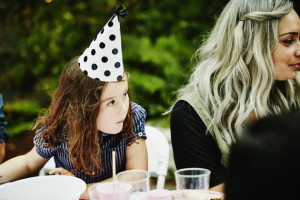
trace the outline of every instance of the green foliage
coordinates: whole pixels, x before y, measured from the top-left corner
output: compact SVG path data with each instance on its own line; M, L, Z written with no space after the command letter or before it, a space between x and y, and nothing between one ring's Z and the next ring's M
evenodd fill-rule
M153 1L131 0L124 2L120 0L95 0L85 1L55 0L50 3L39 1L19 0L21 1L0 1L0 57L1 61L0 88L5 100L6 111L16 113L9 123L14 125L15 129L11 129L12 133L22 129L17 127L25 127L36 117L37 109L48 106L53 92L58 82L61 71L67 62L73 57L81 54L105 24L115 9L121 4L131 9L126 19L121 19L122 43L124 62L127 70L130 74L130 85L133 95L133 100L145 107L148 113L148 119L159 117L172 105L177 89L182 86L189 75L190 68L189 59L200 43L200 35L206 34L212 26L215 16L222 8L227 1L213 0L209 1L189 0L183 3L175 0ZM11 105L20 103L21 108L27 102L34 102L31 109L20 112L18 106L10 107ZM23 99L17 102L16 99Z
M17 101L9 103L6 104L5 107L4 111L8 113L15 112L30 114L36 114L40 112L41 108L39 104L38 103L31 100L24 100L22 101Z
M10 102L5 104L4 111L6 119L8 122L7 130L10 134L11 135L17 135L21 133L23 133L30 129L33 125L34 123L32 119L34 119L41 111L41 107L39 103L32 100L20 100L18 101Z

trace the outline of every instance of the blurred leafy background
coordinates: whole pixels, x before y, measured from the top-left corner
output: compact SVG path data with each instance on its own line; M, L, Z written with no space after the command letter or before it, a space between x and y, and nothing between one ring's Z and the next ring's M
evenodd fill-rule
M200 0L165 0L161 1L153 0L130 0L126 1L114 0L87 0L83 1L57 0L23 0L13 1L5 0L0 2L0 91L3 95L4 101L4 111L8 124L7 129L11 135L24 134L32 124L42 109L48 107L52 94L56 87L62 70L66 63L73 57L81 54L105 24L119 5L123 5L131 10L126 19L121 19L122 45L125 68L130 72L130 84L134 101L145 107L148 113L148 120L167 128L169 124L169 116L162 115L172 104L175 99L176 92L188 79L191 69L190 58L200 44L202 37L210 31L214 23L215 18L226 4L228 0L212 0L208 1Z

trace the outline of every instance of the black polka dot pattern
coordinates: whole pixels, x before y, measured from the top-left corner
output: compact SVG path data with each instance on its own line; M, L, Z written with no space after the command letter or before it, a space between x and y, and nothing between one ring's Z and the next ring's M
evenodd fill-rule
M104 73L105 76L110 76L111 72L108 70L107 69Z
M118 49L115 48L112 50L112 54L116 55L118 53Z
M116 62L114 66L116 67L114 68L118 68L122 65L118 62Z
M111 34L109 37L110 40L113 41L117 38L116 37L114 34Z
M104 56L105 57L101 57L103 58L101 59L103 63L106 63L108 60L108 58Z
M100 48L103 49L105 48L105 43L101 42L99 45Z
M92 64L92 70L96 70L98 67L96 64Z
M117 77L117 81L119 81L123 80L123 75L122 77L121 75Z
M84 73L95 80L104 81L104 82L119 81L124 79L124 71L122 58L121 43L120 27L118 17L113 17L101 30L100 32L91 43L90 45L78 59L79 66Z

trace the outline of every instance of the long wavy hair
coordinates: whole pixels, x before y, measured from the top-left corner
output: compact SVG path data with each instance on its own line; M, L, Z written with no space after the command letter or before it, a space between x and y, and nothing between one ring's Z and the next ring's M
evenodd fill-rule
M287 0L231 0L226 6L217 21L212 31L203 43L194 54L193 61L197 62L188 84L179 90L178 99L187 92L191 90L196 93L198 97L203 99L206 106L212 118L212 120L209 126L216 125L221 131L225 140L230 144L238 138L242 130L250 115L254 113L256 118L260 118L271 113L276 114L289 110L295 107L299 107L300 101L299 79L284 81L275 81L274 68L272 57L272 52L278 43L278 36L279 20L291 11L293 7L292 1Z
M76 169L71 171L81 171L93 177L99 176L102 172L101 160L99 159L100 151L99 137L96 121L99 111L101 94L107 83L98 81L87 76L82 72L78 64L78 57L75 57L67 64L63 71L57 88L52 98L51 104L44 115L39 116L33 128L36 132L39 128L43 127L43 131L40 137L40 141L44 141L44 147L51 148L55 147L61 142L68 142L68 146L70 154L70 158ZM131 103L129 103L129 110L123 126L122 135L124 139L134 137L133 128ZM60 137L62 133L66 133L68 136L68 141L60 141L64 137Z

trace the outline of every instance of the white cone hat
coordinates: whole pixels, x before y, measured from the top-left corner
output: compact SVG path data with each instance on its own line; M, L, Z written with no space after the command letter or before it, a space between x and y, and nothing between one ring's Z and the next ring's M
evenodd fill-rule
M79 58L78 62L81 69L86 75L94 79L106 82L110 82L119 81L124 79L124 68L122 55L121 38L119 16L125 17L128 11L123 9L121 5L118 9L103 28L98 34L96 38L92 41L90 45Z

